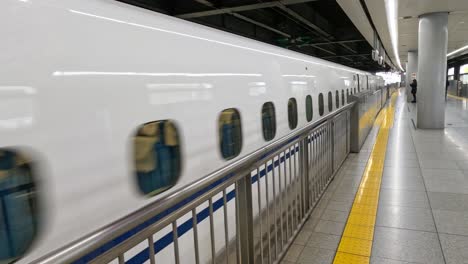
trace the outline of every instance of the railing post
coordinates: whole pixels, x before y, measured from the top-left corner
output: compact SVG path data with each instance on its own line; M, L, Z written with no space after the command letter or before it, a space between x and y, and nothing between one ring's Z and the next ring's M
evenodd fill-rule
M309 208L309 166L308 139L308 134L304 139L300 141L300 145L301 157L300 159L301 163L300 169L301 167L301 184L303 204L303 214L304 216L307 212Z
M346 117L347 115L346 130L346 136L347 140L346 145L346 154L349 154L350 152L350 123L351 111L349 110L347 110Z
M331 145L331 174L333 175L335 171L335 133L335 118L334 118L330 120L331 124L330 127L331 127L330 131Z
M254 264L254 251L253 228L252 198L252 182L250 173L236 182L236 188L237 216L238 232L237 236L239 245L238 246L239 251L238 254L240 254L239 259L241 264Z

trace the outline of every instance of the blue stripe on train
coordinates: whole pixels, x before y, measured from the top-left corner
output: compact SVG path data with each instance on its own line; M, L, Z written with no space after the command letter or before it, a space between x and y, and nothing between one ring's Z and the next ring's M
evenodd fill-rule
M91 261L139 232L154 223L158 221L180 208L186 204L233 177L235 174L232 173L206 187L170 208L148 220L131 230L126 232L113 240L105 244L99 248L77 260L71 263L76 264L83 264ZM170 232L154 243L155 253L158 253L173 242L172 232ZM130 264L143 263L149 259L149 248L145 249L126 262ZM178 238L190 230L193 227L191 219L177 227ZM209 216L209 208L206 208L197 214L197 223L199 223ZM222 197L213 203L213 211L215 211L222 207L224 202ZM279 149L283 146L290 143L299 137L295 137L276 149L262 156L261 160L268 155ZM235 191L233 190L227 194L227 200L228 202L235 197ZM276 161L275 162L275 167L278 167L280 163L285 161L284 156ZM299 146L290 152L292 156L299 150ZM252 178L252 184L257 181L258 175L254 175ZM260 177L266 176L265 169L260 171ZM273 167L270 164L266 170L271 171ZM290 154L285 154L287 160L290 156ZM312 137L315 139L319 136L316 135ZM320 131L319 135L323 133ZM307 141L310 143L310 139Z

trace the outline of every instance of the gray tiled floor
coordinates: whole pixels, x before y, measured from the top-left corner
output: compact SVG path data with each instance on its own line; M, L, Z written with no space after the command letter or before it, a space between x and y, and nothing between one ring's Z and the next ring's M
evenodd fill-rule
M322 213L321 219L326 220L338 222L346 222L348 217L348 212L326 209L323 214Z
M328 234L337 235L341 235L343 231L345 224L344 222L339 222L324 220L321 219L317 224L314 230L316 232Z
M459 211L437 210L433 210L435 220L438 231L442 233L450 234L463 235L468 236L468 211Z
M429 198L431 205L432 209L438 210L461 211L468 211L468 194L449 193L437 192L428 192Z
M411 123L411 119L416 120L416 106L403 103L401 108L397 111L395 125L390 134L383 181L382 186L371 263L405 263L409 262L426 263L468 263L468 170L468 112L465 103L453 99L449 99L446 110L446 122L458 125L446 126L445 130L426 130L414 129ZM384 258L376 261L376 257Z
M402 261L422 263L433 263L437 264L444 263L443 255L441 250L437 233L410 230L395 228L377 227L376 226L372 251L372 256Z
M425 191L409 191L401 190L385 189L381 189L380 193L380 197L379 204L382 206L387 206L389 205L407 207L430 208L428 199Z
M394 126L390 132L382 182L371 259L373 264L441 263L456 264L463 263L468 264L468 109L465 102L449 98L446 109L446 123L452 123L443 130L425 130L415 129L411 119L416 122L416 105L406 103L403 93L397 100ZM282 263L332 263L356 191L370 154L377 131L373 130L366 141L362 152L350 154L325 194L326 198L321 203L306 224L303 230L304 234L299 235Z
M370 261L371 264L410 264L410 262L394 260L390 259L383 258L381 257L377 257L373 256Z
M408 207L392 206L380 205L378 211L377 217L376 226L391 227L432 232L436 232L433 218L432 213L430 209L422 208L414 208Z
M443 250L447 263L452 263L457 264L468 263L468 237L464 236L452 235L444 234L440 234L440 239Z
M329 234L315 232L311 234L311 235L308 242L307 241L307 246L311 247L322 248L333 250L336 250L338 246L341 236Z

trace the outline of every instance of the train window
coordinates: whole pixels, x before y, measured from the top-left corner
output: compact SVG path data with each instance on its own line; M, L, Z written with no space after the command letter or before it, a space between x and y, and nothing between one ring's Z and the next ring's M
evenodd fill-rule
M170 120L161 120L147 123L139 127L133 139L134 170L136 175L138 188L144 195L153 196L162 192L170 188L175 185L180 175L181 169L181 156L179 135L178 130L174 122Z
M0 241L0 263L13 263L27 251L31 244L37 233L39 221L39 216L37 202L36 180L34 172L34 165L30 159L22 153L12 149L0 148Z
M345 98L344 91L343 88L341 92L342 106L346 105L345 104Z
M312 99L311 95L307 95L306 98L306 118L309 123L312 120L313 116L313 106Z
M263 104L262 109L262 124L263 136L266 141L270 141L271 140L275 137L276 129L276 121L274 104L272 102L268 102Z
M220 149L223 158L227 160L234 158L240 154L242 146L242 137L241 118L238 110L234 108L222 110L218 120Z
M356 88L354 88L354 95L356 92Z
M336 90L335 99L336 108L338 109L340 107L340 103L339 103L340 101L339 92L340 91Z
M288 101L288 120L290 129L293 129L297 127L298 122L297 103L295 98L290 98Z
M322 116L324 112L324 100L323 95L321 92L319 95L319 115Z
M333 102L332 95L331 91L329 92L328 93L328 109L330 113L333 109Z

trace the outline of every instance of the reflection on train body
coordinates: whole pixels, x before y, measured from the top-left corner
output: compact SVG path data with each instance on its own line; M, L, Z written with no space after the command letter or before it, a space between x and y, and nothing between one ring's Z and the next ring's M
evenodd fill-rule
M148 196L153 196L175 185L180 174L181 166L179 139L177 129L173 122L166 120L147 123L140 127L134 139L134 146L135 166L139 190Z
M15 151L0 148L0 255L1 263L10 263L20 256L28 249L32 242L37 230L38 222L34 175L32 175L32 163L23 155Z
M227 160L231 159L237 156L241 151L242 143L242 139L241 118L239 112L233 108L223 110L219 117L218 125L219 127L220 148L223 158Z

